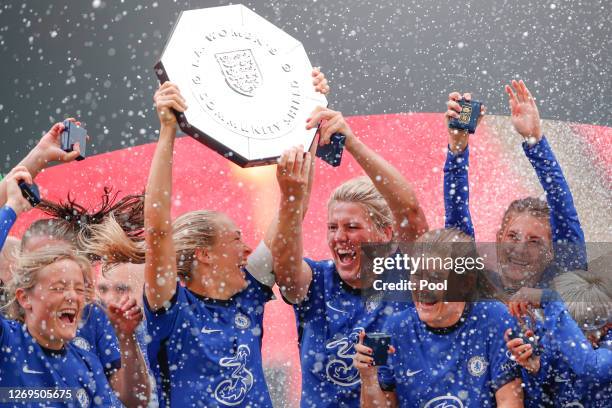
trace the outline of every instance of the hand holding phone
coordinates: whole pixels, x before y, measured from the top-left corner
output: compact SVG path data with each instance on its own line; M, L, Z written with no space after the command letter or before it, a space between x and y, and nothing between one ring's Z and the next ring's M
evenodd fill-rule
M87 136L87 132L85 128L78 126L72 121L67 120L63 122L64 126L64 130L61 135L61 143L62 149L66 152L71 152L74 150L74 146L77 142L79 144L79 148L80 154L76 159L77 161L84 160L86 156Z
M363 342L363 344L373 350L372 356L374 360L374 366L383 366L387 364L387 361L391 339L391 336L385 333L366 333Z

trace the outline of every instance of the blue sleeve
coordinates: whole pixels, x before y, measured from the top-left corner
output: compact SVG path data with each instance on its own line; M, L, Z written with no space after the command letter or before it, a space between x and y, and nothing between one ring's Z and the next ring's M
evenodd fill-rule
M444 184L445 228L457 228L471 237L475 236L469 208L469 188L468 179L469 157L469 147L466 147L464 151L455 155L448 149L447 156L444 168Z
M520 377L520 368L517 363L513 361L508 351L504 337L504 333L509 327L514 331L520 330L516 321L505 309L505 306L491 303L497 306L498 310L492 309L490 314L485 315L491 322L488 335L490 338L488 359L491 365L491 374L492 388L496 391L511 381Z
M177 283L176 291L168 306L155 311L151 309L145 296L143 301L147 331L154 340L159 342L169 337L174 330L180 310L189 305L186 289Z
M581 376L588 376L602 382L607 381L612 381L612 350L604 348L594 349L593 348L568 312L563 302L559 301L552 301L543 304L546 317L544 323L551 340L555 343L554 347L561 356L568 364L576 375Z
M17 218L15 211L11 207L4 205L0 210L0 251L3 247L10 230L14 224Z
M568 269L583 269L586 264L586 251L584 234L582 230L571 192L561 169L545 136L540 141L533 146L523 143L523 147L525 154L535 171L542 187L546 193L547 202L550 209L550 222L556 261L558 265Z
M96 352L108 377L113 371L121 367L121 356L118 341L114 330L111 323L106 314L98 305L92 303L90 319L93 319L91 323L95 325L95 342Z
M322 302L324 295L324 278L320 266L321 262L314 261L308 258L304 258L304 261L308 264L312 271L312 279L305 298L298 304L294 304L294 309L301 321L305 320L309 320L314 316L320 315L326 313Z
M7 321L2 313L0 313L0 345L4 345L4 341L5 325L7 325Z
M389 356L388 361L386 366L382 366L378 368L378 378L380 387L383 391L388 392L395 391L396 387L395 373L393 367L392 356Z
M390 334L392 339L396 339L395 341L391 340L396 352L388 355L387 364L378 368L378 379L381 389L386 392L395 391L397 383L395 377L395 367L396 361L399 362L399 353L401 353L401 344L400 344L402 337L396 330L397 325L396 321L396 316L394 315L386 321L383 327L382 332Z
M274 299L275 297L271 287L261 282L246 269L244 269L245 273L249 286L253 288L254 296L256 302L263 304L267 303L269 301Z

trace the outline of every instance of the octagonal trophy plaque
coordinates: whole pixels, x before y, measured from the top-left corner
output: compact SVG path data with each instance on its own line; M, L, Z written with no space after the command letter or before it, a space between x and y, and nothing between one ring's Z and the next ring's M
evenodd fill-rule
M326 97L314 91L311 73L312 67L301 43L242 4L184 11L180 14L155 70L160 82L171 81L177 84L188 105L186 113L176 113L181 130L238 165L248 167L274 163L285 149L301 144L308 150L314 139L317 129L305 130L306 120L316 106L327 106Z

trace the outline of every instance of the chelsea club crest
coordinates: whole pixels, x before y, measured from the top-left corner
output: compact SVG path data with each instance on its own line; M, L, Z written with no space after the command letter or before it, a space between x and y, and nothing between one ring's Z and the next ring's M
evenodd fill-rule
M247 329L250 325L250 321L249 317L242 313L238 312L235 316L234 322L236 326L240 329Z
M488 364L484 357L480 356L475 356L469 359L467 366L469 373L473 376L480 376L485 373Z
M86 351L90 351L91 349L91 347L88 341L81 337L75 337L72 341L73 344L81 349L85 350Z

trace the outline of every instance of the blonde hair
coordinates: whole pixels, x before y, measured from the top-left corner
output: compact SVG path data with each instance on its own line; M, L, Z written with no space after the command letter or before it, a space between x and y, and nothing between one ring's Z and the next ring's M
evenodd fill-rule
M138 241L128 236L123 228L117 221L114 215L111 212L102 223L89 226L87 230L88 239L80 238L81 245L83 249L91 258L95 259L100 258L104 264L111 265L122 263L144 263L145 259L145 248L144 243L139 236Z
M566 272L556 277L553 281L553 287L564 301L569 312L578 325L583 330L591 330L608 322L612 308L612 280L608 278L589 271L580 271Z
M470 258L476 260L479 256L474 239L458 229L452 228L429 230L419 237L414 245L416 254L429 253L437 253L441 258L464 259ZM447 301L497 300L506 301L507 297L499 290L489 277L492 272L485 269L479 269L475 266L468 268L462 273L450 273L448 281Z
M349 202L359 204L363 206L373 223L376 225L377 229L381 231L388 227L393 226L393 217L390 209L386 201L367 176L361 176L346 181L334 190L328 202L328 211L335 202Z
M218 231L216 220L221 213L214 211L200 210L186 213L178 217L173 224L173 238L177 259L177 273L182 280L189 281L192 279L192 272L197 263L195 256L195 252L198 247L211 246L215 244Z
M177 261L177 274L184 281L190 281L192 277L192 271L196 264L195 253L197 248L213 245L216 241L218 230L216 219L221 213L214 211L200 210L186 213L178 217L173 224L173 239ZM141 264L145 262L145 242L136 241L127 235L111 214L103 223L90 227L91 235L89 239L83 243L84 249L90 256L99 257L109 266L121 263L130 263ZM109 268L105 267L103 271Z
M91 285L92 279L90 262L85 257L76 253L70 246L64 245L58 245L26 253L20 255L17 261L17 265L13 273L13 277L7 286L7 295L8 303L3 307L7 308L7 313L10 318L16 320L23 322L25 318L25 311L16 299L16 291L21 288L27 290L32 289L38 281L39 273L45 268L57 262L64 260L68 260L72 261L78 265L83 275L85 285Z

